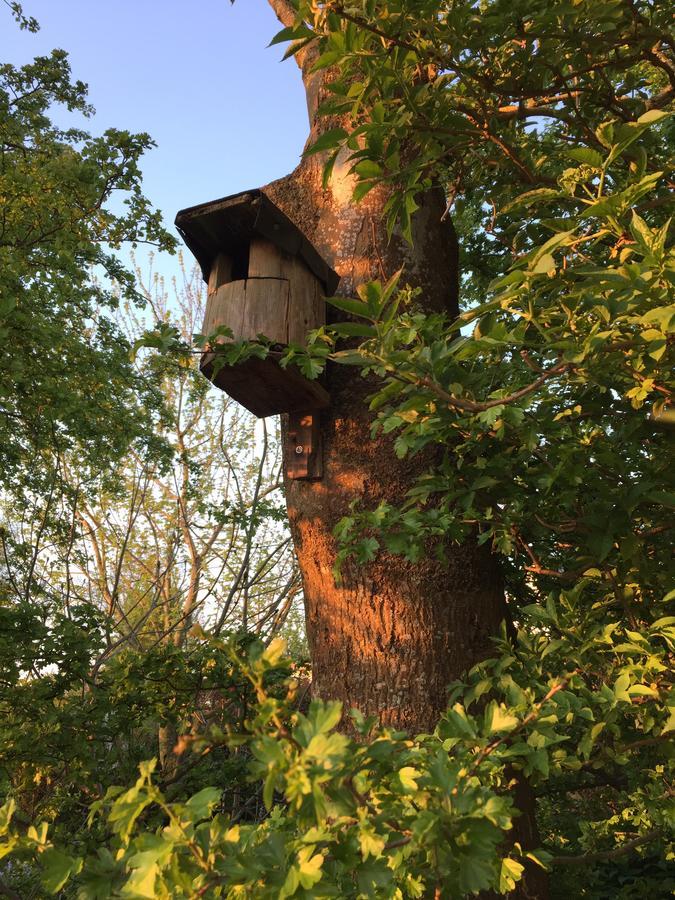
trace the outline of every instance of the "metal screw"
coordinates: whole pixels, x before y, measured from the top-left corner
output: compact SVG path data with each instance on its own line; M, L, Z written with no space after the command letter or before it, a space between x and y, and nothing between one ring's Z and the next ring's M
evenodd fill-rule
M301 455L303 453L304 449L302 445L299 445L295 447L295 452L297 455Z

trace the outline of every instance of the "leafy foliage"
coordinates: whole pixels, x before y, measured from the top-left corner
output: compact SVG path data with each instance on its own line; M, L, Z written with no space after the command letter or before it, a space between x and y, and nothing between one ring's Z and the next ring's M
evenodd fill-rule
M654 632L671 626L673 470L671 453L675 255L668 211L671 198L675 64L667 14L657 5L642 2L429 4L373 1L355 5L299 3L296 29L278 35L313 55L315 69L341 61L322 109L332 125L309 151L325 153L327 172L340 151L349 153L356 182L355 201L377 184L390 186L389 227L408 235L418 193L439 182L445 185L462 240L464 313L456 323L423 313L400 272L387 284L363 285L358 301L332 300L355 321L315 334L315 359L359 366L382 381L371 400L375 429L392 434L394 451L402 457L430 447L446 448L439 463L420 478L402 505L363 509L357 501L335 531L343 546L338 562L353 554L363 564L382 548L417 560L432 552L443 558L444 540L489 542L504 557L510 612L518 631L518 689L542 693L541 677L576 671L565 691L585 700L551 734L562 760L573 747L575 777L560 785L547 753L541 772L526 766L529 780L548 782L537 807L550 845L577 847L579 864L619 858L603 842L636 821L651 821L654 834L670 826L670 655L654 654ZM637 717L621 715L588 696L602 685L626 691ZM622 772L600 789L585 780L596 741L614 756L597 770ZM573 879L561 881L561 895L601 896ZM550 796L564 799L574 812L562 825ZM638 875L615 891L648 890ZM341 351L336 341L357 336L361 343ZM510 666L513 652L504 644L501 665ZM640 830L628 831L639 847ZM488 678L481 691L496 690ZM665 791L653 787L663 777Z
M224 654L218 654L213 645L192 637L188 650L169 643L142 653L133 648L124 649L101 667L99 654L105 643L106 620L97 609L73 606L68 617L48 612L33 605L0 607L2 668L0 675L0 791L13 797L14 818L24 832L31 822L49 822L52 840L59 845L61 857L73 845L94 850L106 836L98 827L87 831L84 810L116 783L131 783L138 765L157 750L158 727L172 725L181 734L194 727L195 739L206 727L214 734L226 721L233 730L239 730L244 712L255 698L249 685ZM255 813L257 798L244 781L245 758L238 751L216 746L209 754L194 755L188 740L181 748L184 765L175 772L158 772L158 783L169 796L192 791L206 780L221 792L230 790L228 808L235 815L246 802ZM232 647L247 648L252 639L244 635L232 639ZM277 680L288 670L280 669Z
M0 461L3 490L47 490L54 455L71 449L93 476L109 471L114 460L133 442L152 445L152 422L161 408L157 394L132 368L128 345L109 316L122 296L141 304L132 276L113 254L122 242L151 242L170 250L175 240L162 228L160 214L151 208L140 187L139 157L153 144L148 135L111 130L96 138L81 130L60 128L49 119L55 105L89 116L85 84L71 80L67 54L57 50L20 68L5 64L0 67L0 193L4 201L0 237ZM19 4L10 4L16 15L22 16ZM111 206L121 206L123 212L113 212Z
M114 850L83 861L54 850L45 827L20 837L11 828L12 805L5 807L4 850L37 854L44 872L43 884L55 893L73 873L82 898L118 896L158 897L242 895L252 890L257 897L338 896L423 896L429 885L445 884L443 897L491 886L512 887L523 868L514 855L497 862L494 854L511 822L511 801L497 790L501 767L492 765L484 784L473 775L462 752L447 755L440 734L412 741L402 733L371 732L368 743L358 743L334 731L341 718L340 704L312 702L306 715L293 710L294 685L285 696L273 698L264 685L283 662L278 641L265 650L254 643L244 660L230 644L220 648L250 681L258 697L243 731L222 737L225 743L251 746L250 776L261 781L269 816L259 824L234 823L222 814L213 814L222 792L207 787L183 803L170 803L152 780L153 764L142 764L136 785L125 791L115 788L93 806L90 821L99 813L105 813ZM465 713L445 722L445 740L468 746ZM485 724L486 737L504 729L504 718ZM357 725L364 737L374 725L355 716Z
M193 748L205 752L218 745L250 748L249 777L260 783L269 815L257 824L237 821L219 811L222 790L206 787L185 801L171 803L153 779L154 763L142 763L137 783L129 789L112 788L90 808L90 828L105 815L109 850L75 858L55 848L45 825L22 836L11 827L12 803L4 808L3 850L22 856L37 854L46 888L54 893L73 875L79 898L217 896L289 897L294 896L463 896L491 887L504 894L513 889L531 855L507 839L515 812L508 790L517 771L527 772L534 783L554 790L572 776L586 780L594 789L622 778L630 801L621 820L634 823L637 839L615 838L603 826L584 835L582 841L596 840L618 853L662 840L668 815L660 800L663 766L655 762L647 772L646 789L631 784L639 741L625 744L627 734L644 734L646 709L633 701L650 693L644 675L664 671L661 661L674 639L672 624L657 622L639 658L627 648L619 627L577 648L575 671L561 665L559 639L542 633L535 644L524 636L514 655L509 641L502 644L500 656L475 668L464 683L453 686L449 707L433 734L412 738L377 726L352 713L360 741L334 731L341 718L340 704L313 701L305 714L295 708L296 683L291 678L285 693L270 694L267 684L288 672L280 642L252 645L244 655L236 645L216 642L211 649L249 682L256 696L244 724L197 738ZM616 676L612 684L590 684L582 672L609 659ZM574 599L569 597L559 613L551 608L550 613L563 628L574 613ZM549 865L577 859L539 851L538 864ZM655 733L664 733L669 727L660 717L650 724Z
M45 755L63 749L59 728L71 730L89 824L70 835L71 812L39 806L24 820L9 798L0 817L0 854L10 859L4 873L41 872L42 892L88 897L460 897L487 890L513 892L529 865L544 865L553 872L555 897L662 897L672 892L673 756L673 567L669 544L675 493L671 455L675 251L667 209L671 198L675 64L668 9L644 0L543 0L306 2L299 0L296 22L275 38L309 54L317 71L334 66L322 107L326 128L308 153L322 154L327 174L340 151L352 157L356 201L383 182L389 190L389 227L408 235L419 192L444 184L463 243L463 312L458 322L426 314L402 273L360 287L357 297L332 300L350 321L317 331L309 348L290 347L282 361L314 378L328 362L359 367L379 380L371 401L374 429L392 435L392 451L404 457L434 446L436 464L419 478L401 505L364 509L357 502L337 530L342 555L365 563L383 548L415 560L442 552L446 541L489 543L503 558L510 616L493 654L450 688L448 707L432 735L411 736L382 729L352 712L353 739L342 732L340 706L316 701L303 710L280 645L209 639L190 644L194 664L165 647L139 668L132 656L120 656L83 706L102 734L146 710L181 722L180 751L193 754L195 778L172 786L145 761L135 782L128 771L141 752L120 755L104 785L86 773L74 687L88 672L100 628L78 633L80 619L35 619L35 609L12 610L28 644L4 676L18 693L32 691L50 733ZM180 691L213 672L244 701L208 728L190 727ZM518 784L526 780L534 791L542 847L528 854L513 837ZM214 760L239 765L231 779L240 791L242 768L267 812L256 816L230 802ZM225 332L203 337L225 364L274 351L267 343L223 344ZM185 352L179 334L165 323L143 344ZM13 723L11 752L31 754L37 731ZM26 676L29 667L44 667L53 652L56 670ZM37 640L53 627L55 640L36 653ZM28 777L14 786L19 801L28 795ZM17 708L9 698L6 716L17 724Z

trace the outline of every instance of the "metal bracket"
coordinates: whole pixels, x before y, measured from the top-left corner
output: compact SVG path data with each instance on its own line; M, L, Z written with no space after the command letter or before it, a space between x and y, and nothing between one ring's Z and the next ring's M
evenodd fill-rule
M286 474L289 479L317 480L322 478L323 471L319 422L319 412L315 410L307 413L289 413L287 440L288 444Z

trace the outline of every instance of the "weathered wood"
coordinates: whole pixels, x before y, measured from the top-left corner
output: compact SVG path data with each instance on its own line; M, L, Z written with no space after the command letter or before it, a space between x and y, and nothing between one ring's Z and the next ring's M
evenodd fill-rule
M247 278L231 278L239 272L230 255L222 252L216 255L211 266L208 282L209 286L203 333L208 335L221 325L231 329L233 340L256 340L261 334L275 345L285 346L291 343L305 345L308 333L325 323L325 308L322 283L301 258L284 250L271 240L255 235L247 247ZM214 374L214 355L208 351L201 360L201 370L216 385L259 417L294 411L305 414L328 405L329 396L320 384L306 380L296 367L281 368L278 363L279 354L271 355L265 360L253 359L233 367L222 367Z
M249 256L249 277L270 278L288 278L288 264L290 257L286 254L271 241L260 238L253 238L250 243Z
M308 413L290 413L289 418L286 438L289 444L287 456L286 474L289 479L317 480L321 478L323 473L321 446L321 434L319 424L319 413L316 411Z
M250 277L242 281L233 281L223 284L210 294L207 301L203 332L208 335L221 324L231 328L235 340L255 340L260 333L276 344L305 344L309 332L325 323L325 311L320 284L298 259L278 260L277 271L284 270L287 276L280 278L268 275ZM264 267L268 272L273 268L271 264ZM262 267L256 265L256 271L260 271Z
M308 332L325 324L325 307L322 285L299 257L286 254L270 241L257 238L251 241L249 263L249 278L283 278L289 281L291 301L288 310L288 328L285 343L291 342L305 345Z
M220 286L228 282L232 281L232 258L224 253L219 253L216 257L211 268L208 281L208 295L214 294Z
M208 334L221 324L232 329L234 340L255 340L259 334L263 334L274 343L284 344L288 343L289 283L286 279L267 278L257 279L249 279L230 282L222 285L208 298L204 324L204 333Z
M309 332L320 327L326 323L326 313L325 302L321 285L305 267L299 259L294 258L290 260L288 271L292 301L288 324L288 342L304 346Z
M330 400L329 395L319 382L307 380L294 365L283 369L278 365L279 353L272 353L265 359L254 358L233 366L223 366L213 375L215 354L208 352L201 357L200 368L202 373L218 387L258 417L263 417L289 412L305 413L328 407Z
M245 294L242 300L241 338L254 341L260 333L276 344L288 344L288 325L292 301L290 296L289 283L286 279L266 278L249 278L245 283Z

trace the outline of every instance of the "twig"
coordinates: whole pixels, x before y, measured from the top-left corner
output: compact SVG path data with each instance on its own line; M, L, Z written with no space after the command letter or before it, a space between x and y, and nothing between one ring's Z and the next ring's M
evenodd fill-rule
M502 405L508 405L525 397L536 390L548 380L567 371L573 367L570 362L562 362L542 372L541 376L533 382L505 397L481 402L466 400L457 397L447 392L431 379L426 377L416 379L418 383L432 391L449 405L468 412L477 413Z
M578 670L574 670L569 677L559 682L550 688L546 695L536 704L532 710L520 723L515 729L490 742L477 756L468 776L475 774L482 761L494 751L497 747L506 742L537 718L543 706L554 696L560 691L566 688L572 675L577 674Z

